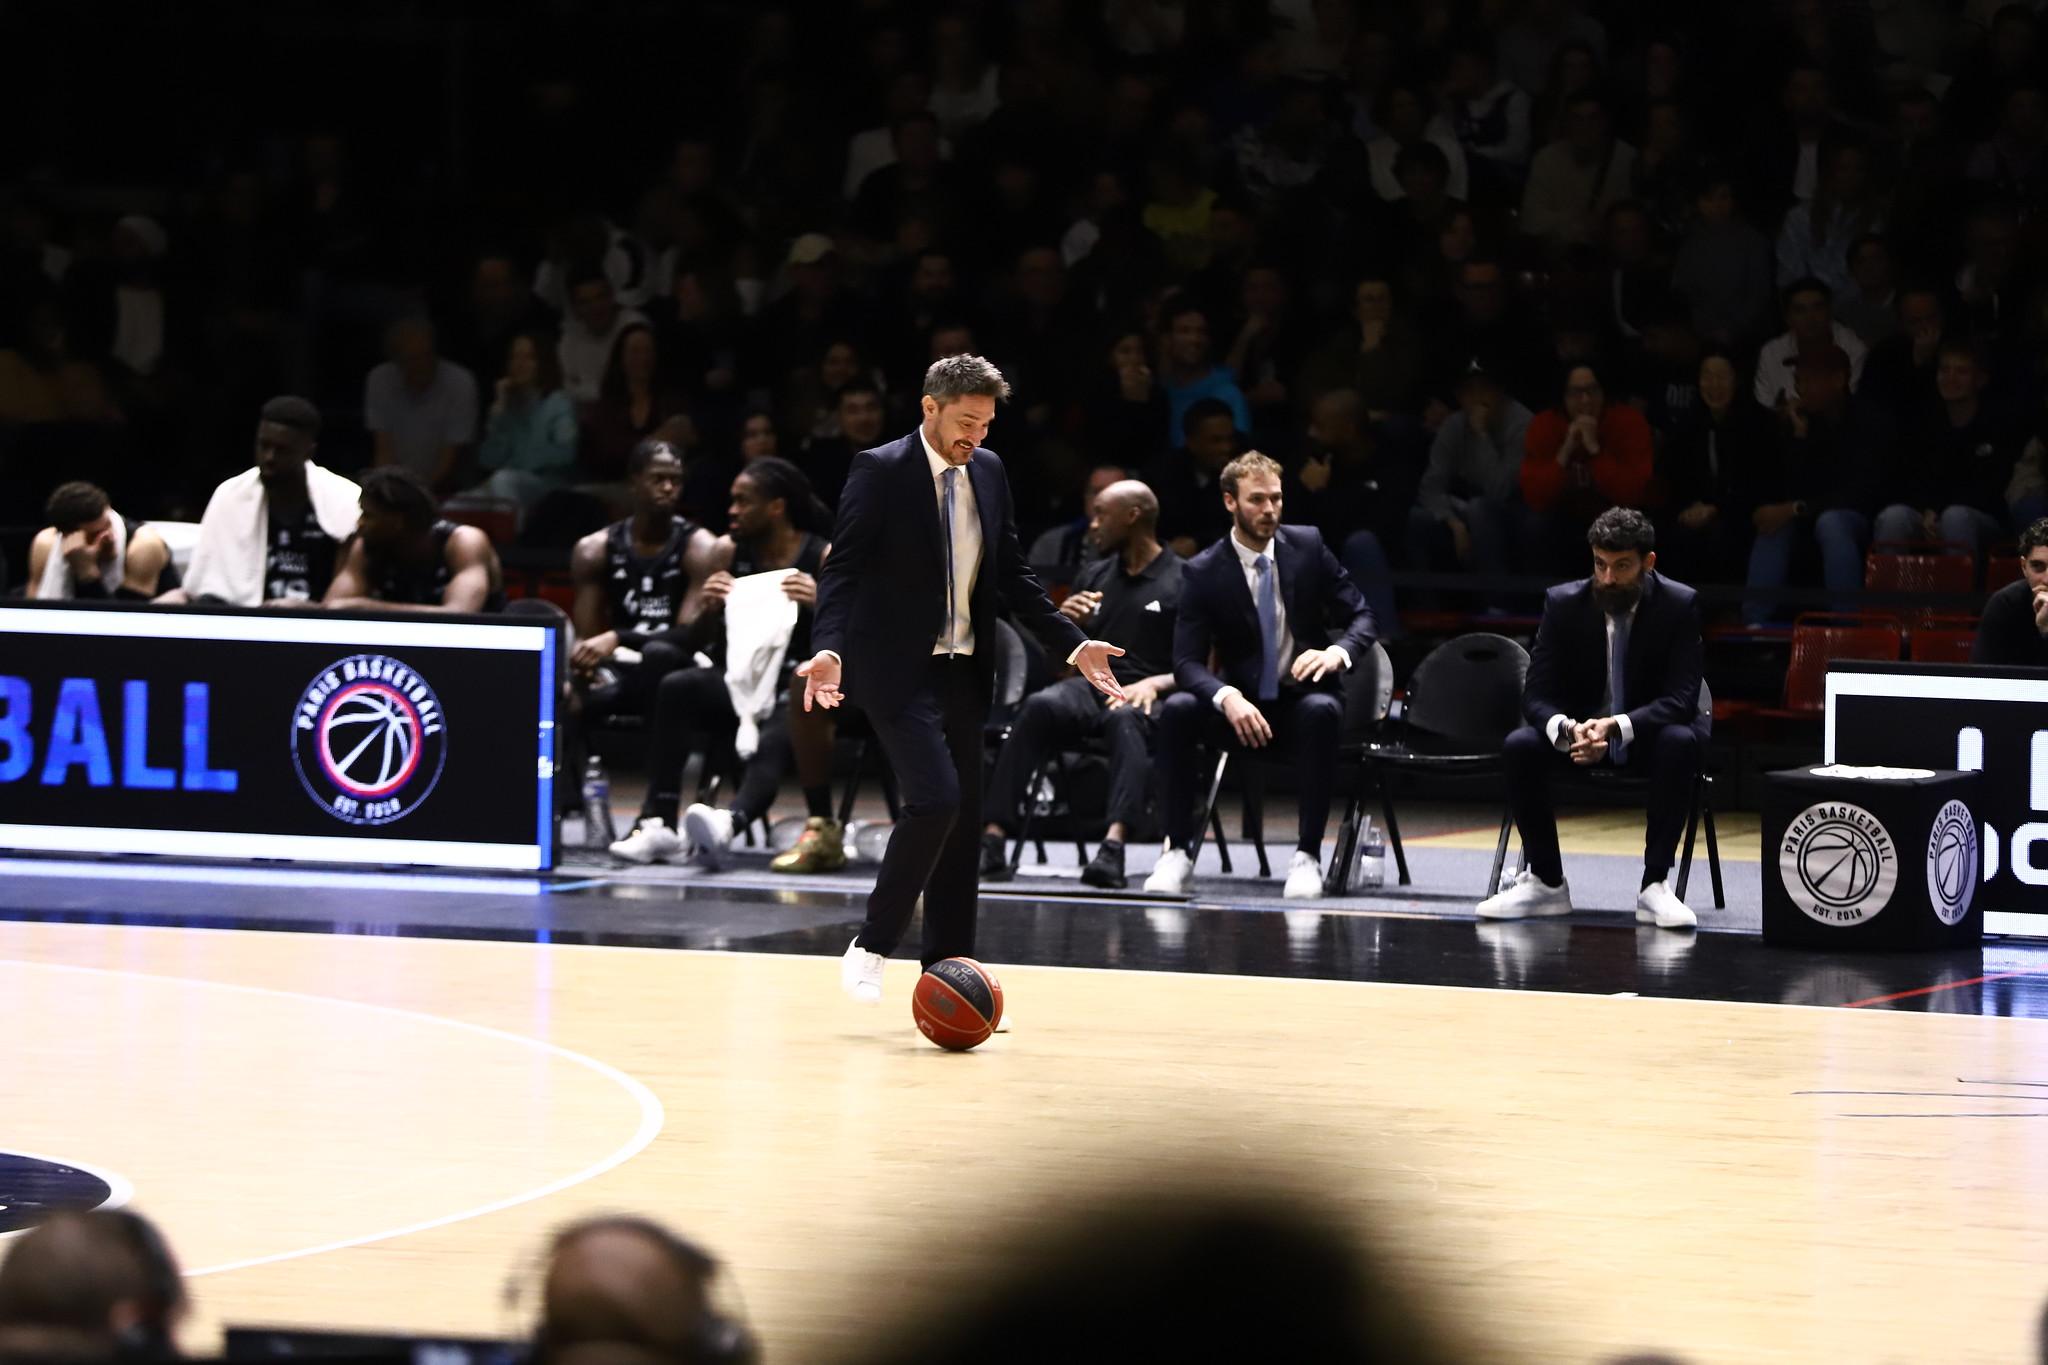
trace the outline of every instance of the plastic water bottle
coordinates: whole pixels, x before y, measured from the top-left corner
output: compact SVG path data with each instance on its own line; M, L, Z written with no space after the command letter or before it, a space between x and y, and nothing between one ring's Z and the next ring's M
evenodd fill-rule
M1363 819L1360 835L1361 857L1359 872L1360 885L1369 889L1379 889L1385 884L1385 847L1382 832L1368 814Z
M610 804L609 780L601 759L591 754L586 765L582 785L586 839L586 848L595 852L605 852L618 837Z

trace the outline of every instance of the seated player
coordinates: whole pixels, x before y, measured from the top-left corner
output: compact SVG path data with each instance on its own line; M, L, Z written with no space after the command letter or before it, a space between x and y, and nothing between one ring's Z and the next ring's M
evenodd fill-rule
M106 492L90 482L69 482L56 488L45 506L51 524L39 532L31 543L29 562L30 596L37 600L59 600L147 602L179 585L179 577L163 538L144 521L127 519L112 509Z
M1095 497L1088 536L1100 556L1088 562L1059 611L1092 636L1120 642L1126 652L1111 662L1128 700L1108 699L1083 677L1073 675L1027 697L1000 753L988 788L980 872L982 880L1006 880L1010 875L1004 836L1015 832L1029 781L1052 752L1100 734L1110 745L1109 827L1081 878L1089 885L1114 889L1126 886L1124 850L1128 829L1142 818L1152 779L1151 745L1155 704L1175 688L1171 665L1181 586L1182 560L1158 540L1159 503L1149 487L1133 479L1111 483Z
M1507 790L1528 863L1509 888L1479 903L1478 916L1489 921L1567 915L1573 911L1561 859L1549 787L1553 775L1571 766L1622 768L1648 779L1644 872L1636 905L1637 921L1668 929L1692 929L1697 917L1666 885L1700 761L1697 702L1702 676L1702 634L1693 588L1656 574L1655 529L1642 512L1612 507L1594 520L1586 536L1594 559L1592 576L1549 589L1525 684L1524 712L1530 723L1507 736L1503 753Z
M1283 889L1287 899L1319 898L1323 892L1320 855L1334 783L1343 707L1340 675L1373 642L1375 621L1364 599L1315 528L1280 525L1283 501L1280 465L1255 451L1226 464L1217 479L1233 529L1185 565L1174 649L1177 692L1162 704L1158 749L1165 773L1162 796L1167 846L1144 889L1185 896L1192 887L1192 840L1197 793L1195 751L1204 741L1257 749L1284 743L1292 749L1299 785L1299 840ZM1212 649L1224 676L1211 670Z
M829 777L834 734L829 710L804 711L801 687L789 688L795 665L810 658L818 573L828 553L829 515L799 468L777 456L750 461L732 483L729 534L716 542L716 569L704 583L705 619L723 640L726 666L672 672L659 684L651 736L648 792L634 830L611 850L633 862L669 861L690 853L712 869L720 865L737 829L765 816L793 760L807 809L806 829L796 845L770 862L772 870L794 873L830 872L846 865L841 828L831 812ZM778 591L799 607L785 644L775 653L773 631L735 618L731 597L737 585L752 575L783 572ZM684 766L694 752L717 764L737 755L742 762L738 790L725 808L693 803L684 815L682 836L674 828ZM745 753L735 685L768 702L756 725L752 753ZM740 657L770 660L773 673L747 679L730 665L739 641L752 641Z
M644 441L630 454L627 469L632 515L578 541L572 554L571 573L575 588L572 616L577 641L571 655L572 674L583 696L582 715L587 719L625 712L646 716L651 726L653 702L660 679L690 664L697 647L689 630L703 611L702 586L714 568L716 540L709 531L676 512L685 469L681 454L667 441Z
M1973 663L2048 667L2048 518L2033 521L2022 533L2019 542L2022 577L1992 593L1984 608L1970 657Z
M313 462L322 420L315 406L301 398L280 395L264 404L255 435L255 466L219 484L209 500L182 588L173 588L157 599L161 603L214 602L240 606L305 606L321 602L334 575L339 547L357 530L360 491L354 482Z
M434 497L418 474L399 466L384 466L365 472L361 487L358 532L341 548L340 563L323 601L328 608L470 613L503 611L505 603L501 565L494 548L482 530L440 519Z

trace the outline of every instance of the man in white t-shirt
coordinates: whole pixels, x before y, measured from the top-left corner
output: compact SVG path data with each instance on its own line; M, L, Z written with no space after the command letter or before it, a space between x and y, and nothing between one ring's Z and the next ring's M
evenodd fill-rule
M621 307L610 279L597 267L579 268L568 283L569 310L557 348L565 391L578 403L591 403L599 399L605 372L617 335L632 324L646 324L646 317L636 309Z
M1759 354L1754 383L1754 396L1759 404L1770 410L1795 392L1794 367L1802 350L1815 350L1830 345L1839 346L1849 358L1851 390L1859 383L1868 349L1851 329L1833 319L1831 289L1821 280L1810 277L1793 282L1784 292L1784 314L1787 331L1763 345Z
M374 465L398 465L411 469L439 491L447 489L454 477L463 448L474 442L477 413L476 381L470 370L437 354L434 326L424 318L408 318L393 325L386 341L389 359L373 368L366 377L364 405L365 425L372 435Z

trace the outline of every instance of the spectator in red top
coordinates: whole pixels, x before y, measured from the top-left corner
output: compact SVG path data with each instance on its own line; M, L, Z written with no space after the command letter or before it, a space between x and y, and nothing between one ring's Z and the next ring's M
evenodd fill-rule
M1527 426L1520 482L1529 521L1525 536L1530 564L1550 569L1577 561L1582 528L1608 506L1639 506L1652 478L1654 456L1652 431L1641 411L1625 404L1608 404L1598 369L1581 361L1567 371L1560 407L1537 414Z

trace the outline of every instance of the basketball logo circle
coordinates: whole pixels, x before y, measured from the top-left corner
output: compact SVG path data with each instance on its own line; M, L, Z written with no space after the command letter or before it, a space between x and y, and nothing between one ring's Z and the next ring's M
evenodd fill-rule
M364 654L347 657L322 670L307 686L292 712L292 756L302 784L313 800L335 818L354 825L385 825L404 818L423 802L436 785L446 758L446 721L438 698L426 680L404 663L384 655Z
M1780 847L1779 868L1784 891L1801 911L1818 922L1837 927L1861 924L1885 909L1895 889L1898 868L1895 845L1887 828L1869 811L1847 802L1825 802L1809 806L1790 823Z
M1970 810L1961 801L1951 800L1944 805L1932 823L1927 846L1926 871L1929 902L1943 924L1956 925L1968 913L1979 877L1980 851L1977 824Z

